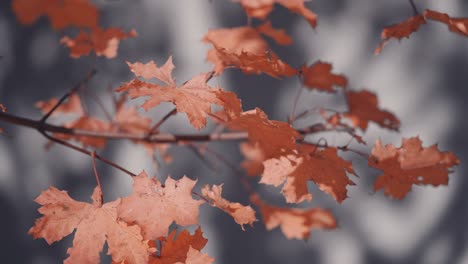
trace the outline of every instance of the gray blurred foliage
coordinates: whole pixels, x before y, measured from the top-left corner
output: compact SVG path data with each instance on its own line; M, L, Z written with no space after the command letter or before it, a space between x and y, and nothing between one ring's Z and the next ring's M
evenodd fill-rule
M308 241L287 241L278 229L268 233L260 222L243 232L228 215L207 206L203 206L201 221L209 241L206 251L220 263L435 263L468 263L468 208L464 191L468 186L466 172L468 126L466 120L468 94L466 87L468 64L467 39L449 32L444 26L430 22L411 37L400 42L392 41L379 57L371 54L378 43L382 27L406 19L412 12L407 0L315 0L307 3L319 16L319 26L315 31L301 18L277 7L272 16L273 24L280 25L293 35L295 42L291 47L272 46L279 55L295 66L320 60L332 62L336 71L347 75L353 89L368 88L378 93L382 105L396 113L402 120L401 134L384 131L372 126L365 136L369 143L380 137L385 142L399 144L401 137L420 135L426 145L438 142L441 149L454 151L462 162L450 179L449 187L416 187L404 201L394 201L372 191L372 183L378 172L365 167L367 162L348 154L360 176L355 187L350 188L350 198L340 205L327 196L318 193L316 187L310 186L315 192L312 205L330 208L338 217L340 228L329 232L315 231ZM100 98L106 98L107 91L130 79L131 75L125 62L156 60L162 64L170 54L174 56L176 78L180 83L212 66L204 61L208 46L199 41L208 29L244 25L247 20L238 4L222 0L180 0L174 1L152 0L95 0L103 12L101 22L105 25L138 30L139 37L121 42L118 58L111 60L99 58L96 66L98 73L89 86ZM0 258L3 263L57 263L66 257L66 248L71 245L71 237L50 246L43 240L34 241L27 233L38 213L34 198L51 185L67 190L75 199L88 200L95 182L90 158L57 145L45 151L46 140L35 131L2 124L8 134L0 137ZM93 60L87 57L76 60L68 58L67 50L58 44L61 34L51 30L45 18L31 26L19 25L10 9L10 1L3 0L0 6L0 100L12 113L37 119L41 115L33 106L36 101L62 95L85 76ZM271 118L284 120L291 107L293 96L299 85L296 79L277 80L266 76L247 76L235 70L230 70L212 82L237 93L242 99L244 109L263 108ZM169 174L176 178L185 175L199 179L200 186L206 182L223 183L227 198L247 204L247 196L233 172L221 164L214 171L204 164L189 149L176 147L171 150L176 162L162 167L158 174L163 179ZM156 174L155 168L143 149L127 142L112 142L101 154L135 172L146 171ZM107 200L130 193L131 178L103 164L98 165ZM416 0L419 9L430 8L457 16L468 16L468 3L463 0ZM305 92L298 107L327 106L339 107L342 102L339 98ZM235 144L212 143L212 147L223 153L235 164L242 159ZM193 132L184 116L178 116L163 126L164 131ZM258 191L279 205L285 203L273 188L258 185ZM171 109L170 104L148 112L156 120ZM334 144L344 141L339 134L326 139ZM97 106L91 102L87 105L93 113L102 114ZM110 109L112 101L103 99Z

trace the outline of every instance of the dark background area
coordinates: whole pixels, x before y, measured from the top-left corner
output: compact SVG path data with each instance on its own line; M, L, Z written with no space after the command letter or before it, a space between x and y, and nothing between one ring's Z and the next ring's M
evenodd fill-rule
M446 26L430 22L408 39L390 42L378 57L372 53L379 41L381 29L386 25L400 22L413 14L407 0L314 0L306 4L319 15L319 25L314 31L304 19L280 7L276 8L271 18L273 24L284 28L293 36L294 44L288 47L272 46L279 56L294 66L310 64L319 59L333 63L335 71L347 75L353 89L366 88L376 92L383 107L393 111L402 121L401 133L393 133L371 126L365 136L370 148L376 138L399 145L401 138L419 135L426 146L439 142L440 150L452 150L460 158L461 164L450 177L449 187L415 187L404 201L395 201L372 191L372 184L379 171L367 169L365 160L346 154L346 158L352 159L360 178L355 180L358 186L349 188L349 198L341 205L311 186L315 200L305 206L330 208L339 220L340 228L329 232L314 231L308 241L287 240L279 230L267 231L260 221L244 232L228 215L207 206L201 210L201 223L209 242L205 251L222 263L468 263L468 209L465 191L468 187L466 172L468 127L465 114L468 109L466 85L468 73L468 39L448 31ZM160 65L173 54L176 80L181 83L199 73L212 68L204 59L209 46L200 41L208 29L246 25L247 18L238 4L225 0L183 0L173 1L151 0L103 0L94 2L102 9L101 24L137 30L139 37L121 42L117 59L98 58L96 63L97 75L90 83L90 88L110 107L107 91L131 79L132 75L125 62L154 60ZM72 236L50 246L43 240L34 240L26 233L39 215L34 198L51 185L66 190L77 200L88 200L95 183L90 158L60 146L45 150L46 140L34 130L1 124L7 133L0 136L0 258L5 263L59 263L65 258ZM34 102L61 96L85 76L93 61L90 57L70 59L66 48L58 45L63 33L53 31L45 18L31 26L20 25L11 11L10 1L0 2L0 101L11 113L32 118L41 118ZM127 142L112 142L101 154L136 173L144 169L149 173L178 178L184 175L199 179L199 187L207 182L224 185L225 194L229 200L248 203L247 195L233 172L220 163L216 171L209 168L188 149L174 146L170 151L175 161L157 171L144 149ZM244 110L260 107L273 119L284 120L290 110L294 95L300 86L295 78L279 80L263 75L245 75L236 70L229 70L211 83L236 92L242 100ZM126 175L100 163L98 167L108 200L130 193L131 179ZM468 3L462 0L430 1L416 0L419 10L429 8L455 16L468 17ZM301 98L299 109L321 106L337 107L343 102L339 97L308 92ZM235 164L242 160L236 144L211 143L212 147L223 153ZM180 115L163 125L163 131L193 132L184 116ZM276 189L258 186L258 191L278 205L285 204ZM155 121L172 108L168 103L148 113ZM331 135L326 140L332 145L348 140L342 135ZM103 115L92 101L88 106L91 112Z

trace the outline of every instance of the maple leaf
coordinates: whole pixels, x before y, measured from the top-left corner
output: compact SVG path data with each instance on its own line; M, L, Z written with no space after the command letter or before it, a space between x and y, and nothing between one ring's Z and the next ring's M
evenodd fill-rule
M264 170L263 161L265 160L265 156L262 151L258 144L254 144L251 142L244 142L240 144L240 150L246 159L241 164L248 176L256 176L261 174Z
M102 193L99 187L95 188L92 196L93 204L75 201L65 191L61 191L51 186L48 190L44 191L34 200L42 206L39 211L43 216L35 221L35 225L27 232L35 238L44 238L49 245L60 240L64 237L69 235L76 229L73 245L67 252L69 256L64 263L99 263L100 258L99 253L101 252L105 242L107 242L108 248L108 254L112 256L113 261L132 263L147 263L148 259L148 246L143 240L138 226L129 226L125 223L118 220L117 213L117 207L120 203L120 199L108 203L102 204Z
M317 184L319 189L331 195L336 201L341 202L347 198L347 185L355 185L348 177L347 173L356 175L353 169L351 162L345 160L338 156L336 147L329 147L319 151L314 146L306 145L302 145L296 153L267 160L263 162L265 168L260 182L265 184L272 185L276 187L284 183L281 192L288 203L300 203L306 200L310 201L312 197L307 188L307 182L310 180Z
M391 38L394 38L400 40L403 38L409 38L410 35L418 30L421 25L426 24L426 18L422 15L418 14L409 18L401 23L385 27L381 34L382 41L381 41L376 49L375 48L374 54L376 55L380 54L384 46L389 42Z
M464 36L468 36L468 18L453 18L446 14L431 10L427 9L424 13L424 18L429 19L437 21L447 25L450 31Z
M237 117L241 111L241 102L234 93L223 90L219 88L212 88L206 83L212 77L212 73L202 73L194 77L176 89L175 81L171 78L171 73L174 68L171 56L168 60L160 69L152 62L145 64L129 64L130 69L134 72L137 77L142 76L155 78L167 84L162 86L135 79L117 89L117 91L128 91L131 98L150 96L143 104L142 107L147 110L156 106L163 102L171 102L175 105L178 112L186 113L190 122L196 129L200 129L206 126L206 122L207 115L212 114L211 105L215 104L223 107L223 110L229 118Z
M435 186L448 184L448 177L449 169L454 166L459 164L458 158L451 152L439 152L437 145L433 145L427 148L422 147L422 143L418 136L410 138L403 138L401 147L397 148L390 144L383 146L380 140L377 140L375 145L369 158L369 166L376 168L383 171L383 175L380 175L377 179L374 186L376 191L383 188L386 195L399 199L404 198L411 189L413 184L422 185L426 185L430 184Z
M276 42L281 45L290 45L292 42L292 38L288 35L286 33L284 29L277 29L273 28L270 21L268 21L256 27L257 31L271 38Z
M244 112L237 118L232 120L226 124L231 130L239 130L248 132L248 140L254 144L258 144L266 158L276 157L284 153L288 153L296 148L296 140L301 135L289 124L284 122L267 119L269 118L261 109L257 108L252 110Z
M207 60L214 64L214 71L216 75L220 74L227 68L233 66L239 68L246 74L260 74L262 72L274 77L285 76L290 77L298 72L293 68L279 59L275 53L270 51L269 46L256 29L249 27L237 27L235 28L211 30L204 36L203 41L213 45L213 49L209 50L207 54Z
M144 171L138 175L134 177L133 192L130 196L122 198L122 202L118 208L118 214L120 218L129 223L137 223L142 229L143 239L153 240L166 235L169 227L174 221L179 225L185 226L198 224L199 206L204 201L198 200L194 200L190 194L196 182L184 176L181 180L174 180L168 177L163 185L154 178L149 178Z
M311 229L333 229L337 227L336 219L334 217L328 210L317 208L308 209L288 208L284 208L271 206L263 202L256 195L251 197L252 202L258 206L263 217L263 221L267 230L271 230L279 226L284 235L289 239L309 239Z
M366 130L370 121L374 122L380 126L389 129L398 131L400 126L400 122L395 115L388 111L379 109L377 96L373 93L366 90L360 91L346 91L346 99L349 107L349 111L343 114L345 117L350 118L354 126L361 128L363 131Z
M93 28L97 26L98 16L98 9L87 0L12 0L12 8L20 23L25 24L33 24L40 16L48 16L53 28L57 30L70 26L74 26L80 28Z
M78 58L84 55L89 55L93 50L97 56L104 56L107 58L114 58L117 56L117 52L120 41L131 37L136 37L137 33L133 30L126 32L118 28L111 28L105 29L97 27L88 32L82 31L74 38L66 36L59 41L70 49L70 56L73 58Z
M160 255L156 257L151 257L148 263L153 264L162 264L185 263L195 263L201 260L207 260L206 264L207 263L211 263L215 260L205 254L202 254L200 251L206 244L208 240L204 238L200 227L198 227L192 236L187 230L182 230L175 238L177 230L173 230L164 241ZM204 262L198 262L199 263L206 263Z
M242 204L230 202L221 196L222 192L222 185L214 185L210 188L207 184L202 190L202 194L212 202L212 206L217 207L232 216L237 224L241 225L242 230L246 231L245 230L243 225L248 224L252 225L257 220L255 216L255 212L251 206L243 206Z
M304 65L301 69L304 85L310 89L316 89L320 91L331 92L337 92L333 88L333 86L340 86L345 88L347 84L347 78L343 75L339 75L331 73L332 65L329 63L319 61L308 67Z
M59 114L63 114L67 113L76 114L80 116L84 115L85 113L82 107L82 104L79 96L75 93L73 93L68 99L65 103L59 104L61 105L57 108L56 108L52 114L52 116L55 116ZM41 110L41 112L45 114L51 111L54 106L58 103L58 99L54 97L47 101L40 101L36 102L35 106Z
M239 2L249 17L252 17L264 20L272 11L275 3L279 4L288 9L292 12L296 13L304 17L308 21L311 26L315 28L317 24L317 15L309 9L304 5L304 0L233 0Z
M195 249L190 246L187 255L186 264L209 264L213 263L215 259L211 257L207 254L206 253L202 253L199 251Z

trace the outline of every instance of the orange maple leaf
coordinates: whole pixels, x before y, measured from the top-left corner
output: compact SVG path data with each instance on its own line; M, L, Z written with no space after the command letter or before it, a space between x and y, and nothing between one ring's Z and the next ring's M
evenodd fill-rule
M258 144L254 144L251 142L243 142L238 146L240 146L240 150L246 159L241 163L241 167L242 166L246 172L248 176L256 176L261 174L264 170L263 161L265 160L265 156Z
M73 58L78 58L84 55L89 55L90 52L94 51L97 56L104 56L107 58L116 58L118 47L121 40L132 37L136 37L137 33L133 30L126 32L118 28L112 28L104 29L97 27L88 32L82 31L74 38L66 36L59 41L70 49L70 56Z
M155 264L194 263L212 263L214 259L205 254L201 254L200 250L204 248L208 240L204 238L200 227L198 227L192 236L187 230L183 230L176 236L177 230L173 230L163 241L162 249L159 256L151 256L148 263Z
M142 107L147 110L156 106L163 102L171 102L175 105L178 112L186 113L191 124L198 129L205 127L207 122L206 117L212 113L211 108L212 104L222 106L224 112L229 118L233 118L239 115L241 111L241 102L234 93L211 87L207 84L208 80L212 77L212 73L202 73L194 77L177 88L174 81L171 76L171 73L174 68L171 56L168 60L161 68L157 68L153 61L146 64L137 63L133 64L129 63L130 69L138 76L149 78L155 78L165 83L165 86L158 85L142 81L137 78L124 85L117 89L117 91L128 91L131 98L150 96L143 104Z
M33 24L40 16L48 16L53 28L57 30L70 26L74 26L80 28L93 28L97 26L98 18L98 9L87 0L13 0L12 4L12 8L18 19L23 24Z
M349 108L348 112L343 114L345 117L349 118L355 126L361 128L362 130L366 130L370 121L377 123L381 127L390 129L398 131L400 126L400 122L395 115L388 111L379 109L377 96L373 93L366 90L360 91L346 91L346 98Z
M312 89L316 89L320 91L331 92L337 92L333 88L333 86L340 86L345 88L347 84L347 80L345 76L331 73L332 65L329 63L319 61L308 67L304 65L301 69L304 84L307 88Z
M380 54L384 46L389 42L391 38L394 38L400 40L403 38L409 38L410 35L418 30L421 25L426 24L425 16L419 14L409 18L401 23L385 27L381 34L382 41L381 41L376 49L375 48L374 54L376 55Z
M304 5L304 0L233 0L239 2L249 17L252 17L264 20L272 11L275 3L279 4L288 9L292 12L296 13L304 17L308 21L311 26L315 28L317 24L317 15L309 9Z
M251 197L252 202L258 206L263 217L263 221L267 230L271 230L279 226L284 235L289 239L309 239L311 229L333 229L337 227L336 219L334 217L328 210L317 208L307 209L289 208L285 208L270 206L259 199L257 195Z
M226 124L231 130L239 130L248 132L249 141L253 144L258 144L266 158L270 158L280 156L280 155L289 153L296 148L296 140L301 135L289 124L284 122L268 119L268 117L261 109L257 108L256 109L244 112L237 118L232 120Z
M35 225L27 232L35 238L44 238L48 244L58 241L72 233L76 229L73 245L67 252L69 256L63 263L99 263L100 258L99 253L101 252L105 242L107 242L108 248L108 254L112 256L113 261L120 262L125 261L132 264L147 263L148 259L148 246L140 233L140 229L137 225L129 226L117 218L117 207L120 203L120 199L108 203L102 204L102 193L99 187L95 188L92 196L93 204L75 201L65 191L61 191L53 187L51 187L34 200L43 206L38 210L43 216L35 221Z
M416 136L411 138L403 138L401 147L397 148L390 144L383 146L380 140L377 140L375 145L369 158L369 166L376 168L383 171L383 175L380 175L377 179L374 186L376 191L383 188L386 195L399 199L404 198L411 189L413 184L422 185L430 184L435 186L448 184L448 175L452 167L459 164L458 158L451 152L439 152L437 145L433 145L427 148L423 148L421 140Z
M464 36L468 36L468 18L453 18L446 14L431 10L427 9L424 13L424 18L429 19L437 21L447 25L449 29L453 32Z
M192 199L191 192L196 182L184 176L181 180L173 180L171 177L167 178L164 184L161 183L154 178L149 178L144 171L138 175L134 177L133 192L130 196L122 198L122 202L118 208L118 214L120 218L129 223L137 223L142 229L143 239L153 240L167 235L169 226L175 221L179 225L185 226L189 225L198 224L199 206L204 201Z
M202 190L202 194L212 202L212 206L217 207L232 216L237 224L241 225L242 230L246 231L245 230L243 225L248 224L252 225L257 220L255 216L255 212L251 206L244 206L239 203L234 203L229 201L225 199L221 196L222 192L222 185L213 185L210 190L210 186L206 185Z
M76 114L80 116L84 115L85 113L82 107L82 104L79 96L75 93L73 93L68 99L67 101L61 104L58 108L54 110L52 116L56 116L58 114L66 114L64 113ZM35 106L41 110L41 112L45 114L52 110L53 107L58 103L58 99L54 97L55 98L52 98L47 101L40 101L36 102Z
M308 192L307 183L310 180L317 184L319 189L331 195L336 201L341 202L347 198L347 185L355 185L348 177L347 173L354 174L352 163L341 158L337 153L337 148L331 147L318 151L315 146L302 145L296 153L267 160L263 162L265 168L260 182L277 187L285 182L281 192L288 203L298 203L312 200L312 195Z
M261 36L257 30L251 27L239 27L235 28L210 30L202 40L213 45L213 49L209 50L207 54L207 60L214 64L214 71L216 75L221 74L225 68L233 66L241 69L244 73L251 74L256 74L265 73L274 77L285 76L289 77L298 73L295 69L282 61L279 58L274 52L270 51L268 44Z
M268 21L256 27L257 31L271 38L276 42L281 45L290 45L292 42L292 38L288 35L286 33L284 29L277 29L273 28L270 21Z

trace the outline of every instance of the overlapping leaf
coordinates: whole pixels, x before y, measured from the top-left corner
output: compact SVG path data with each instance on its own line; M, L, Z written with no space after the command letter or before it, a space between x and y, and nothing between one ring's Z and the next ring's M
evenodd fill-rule
M202 194L207 198L211 200L213 206L217 207L232 216L237 224L241 225L242 229L245 230L244 227L245 224L253 225L253 223L257 220L255 216L255 211L249 206L243 206L242 204L228 201L222 197L222 185L215 185L211 186L206 185L202 190Z
M363 130L366 130L370 121L374 122L383 128L387 128L393 130L398 130L400 126L400 121L395 115L388 111L380 109L378 105L378 101L377 96L373 93L366 90L360 91L346 91L346 97L349 109L349 111L343 115L351 120L355 127L359 127Z
M183 230L176 236L176 230L174 230L163 240L162 249L158 256L151 256L148 263L153 264L165 264L184 263L188 264L192 263L196 264L197 263L201 264L204 263L210 264L215 260L206 254L201 253L200 250L204 248L208 240L204 238L200 226L192 236L187 230Z
M253 144L257 144L264 154L266 158L270 158L280 156L280 155L289 153L296 148L296 139L299 138L299 133L288 123L268 119L268 117L261 109L257 108L256 109L244 112L237 118L227 123L228 127L233 130L239 130L248 132L249 141Z
M44 216L35 221L35 225L27 232L35 238L43 238L50 244L57 241L70 234L76 229L73 245L67 252L69 256L64 263L99 263L101 251L106 241L109 248L107 253L112 256L113 261L135 264L143 264L148 262L148 245L143 239L138 226L134 225L130 226L118 219L117 212L117 207L120 203L120 199L108 203L102 204L102 193L100 188L96 187L92 196L93 204L75 201L64 191L60 191L53 187L51 187L34 200L43 206L38 210Z
M313 181L323 191L327 193L340 203L347 198L347 186L355 184L349 179L348 174L355 174L351 162L342 159L337 153L337 148L329 147L319 151L315 146L303 145L298 149L296 153L267 160L263 162L264 170L260 182L265 184L272 185L276 187L284 183L281 192L288 203L299 203L305 201L310 201L312 197L307 188L307 181Z
M107 58L115 58L117 55L118 47L121 40L136 36L136 31L132 30L133 31L125 32L118 28L110 28L106 29L98 28L94 28L89 32L81 31L74 39L67 36L63 37L60 42L70 49L70 56L74 58L78 58L85 55L89 55L91 52L95 52L97 56L104 56Z
M143 97L150 96L142 106L145 110L155 107L163 102L171 102L175 105L178 112L186 113L190 122L195 128L200 129L207 125L206 117L212 113L211 106L215 104L223 107L223 112L230 118L237 117L241 111L241 105L240 101L234 93L211 87L207 83L213 74L209 73L203 73L194 77L177 88L171 74L174 68L171 56L162 67L158 68L154 62L150 62L146 64L137 63L133 64L129 63L130 69L138 76L150 79L155 78L166 84L163 86L135 79L117 89L117 91L128 91L131 98Z
M161 183L154 178L150 178L144 171L138 175L134 177L133 192L130 196L122 198L122 202L118 208L118 214L120 218L129 223L136 223L142 228L142 232L144 239L152 240L166 236L170 225L175 221L179 225L185 226L198 224L199 206L203 201L193 199L191 192L196 182L185 177L179 180L173 180L171 177L167 178L164 184Z
M263 217L263 221L267 230L271 230L279 226L284 235L289 239L308 239L312 229L333 229L337 227L336 221L333 215L327 210L317 208L309 209L287 208L275 207L267 204L260 200L256 195L251 198L252 202L258 206Z
M215 74L221 74L225 68L234 67L241 69L244 73L251 74L257 74L264 73L277 78L282 76L289 77L298 73L296 70L284 62L280 60L278 56L269 49L268 45L256 29L249 27L239 27L235 28L211 30L204 36L203 41L212 44L213 48L207 52L207 60L211 62L215 65L214 70Z
M458 158L452 152L439 152L437 145L433 145L427 148L422 147L422 141L417 137L402 139L402 146L397 148L390 144L383 146L379 139L372 150L372 154L369 158L369 166L382 170L383 174L378 177L374 185L376 191L383 188L386 195L399 199L404 198L411 189L414 184L421 185L426 185L430 184L435 186L448 184L448 175L452 167L459 164Z

